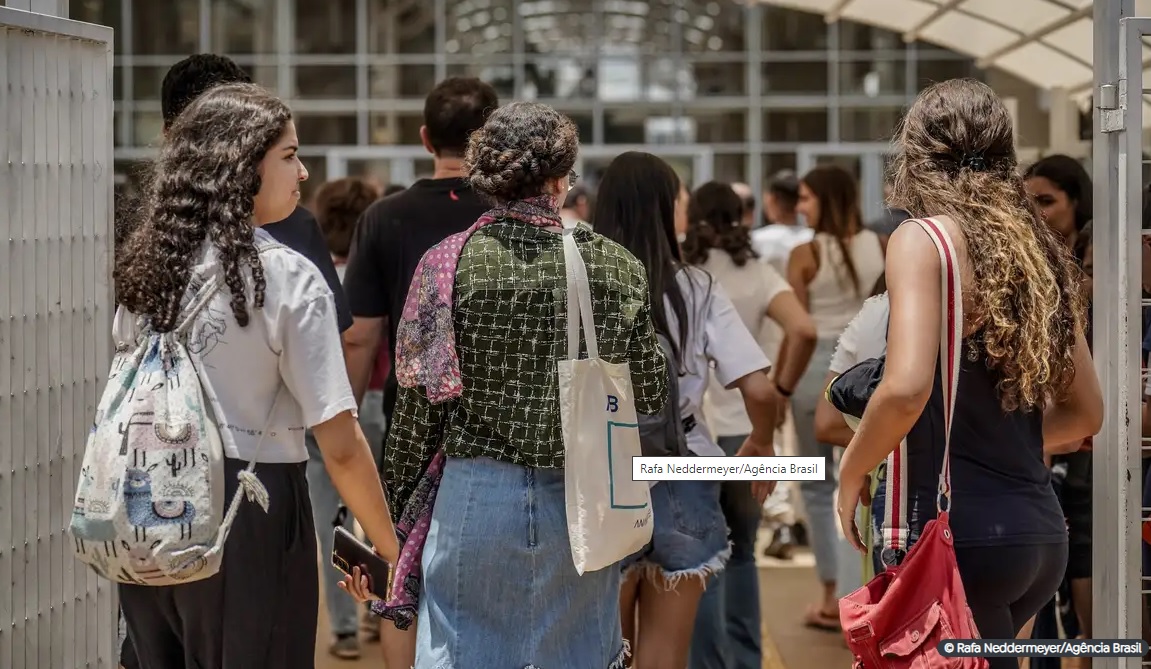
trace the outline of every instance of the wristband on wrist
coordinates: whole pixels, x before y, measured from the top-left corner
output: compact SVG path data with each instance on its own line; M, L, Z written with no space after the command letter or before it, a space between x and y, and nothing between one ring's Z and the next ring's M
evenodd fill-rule
M794 391L785 389L777 382L773 382L776 389L780 394L786 398L791 398Z

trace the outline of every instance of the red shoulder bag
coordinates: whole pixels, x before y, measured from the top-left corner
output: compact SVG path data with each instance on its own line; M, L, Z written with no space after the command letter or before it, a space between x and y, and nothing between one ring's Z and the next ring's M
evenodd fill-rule
M839 601L841 626L848 645L855 658L854 669L988 669L986 658L945 658L936 647L945 639L979 638L958 570L949 516L951 493L949 461L951 428L958 380L963 313L959 266L951 239L943 226L933 219L916 220L936 245L941 260L943 301L940 352L941 372L943 376L945 450L937 497L937 518L927 523L920 537L901 562L896 563L907 546L906 495L906 441L888 456L882 554L887 570Z

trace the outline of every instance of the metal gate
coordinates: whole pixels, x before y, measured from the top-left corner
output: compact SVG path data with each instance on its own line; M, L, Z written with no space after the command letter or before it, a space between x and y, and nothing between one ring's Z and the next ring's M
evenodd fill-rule
M1105 420L1094 451L1093 548L1093 638L1140 638L1143 607L1140 531L1142 487L1141 364L1142 317L1141 262L1144 109L1143 74L1146 48L1143 37L1151 34L1151 19L1134 17L1134 0L1110 0L1094 4L1095 133L1094 145L1094 356L1104 395ZM1142 663L1139 658L1094 658L1094 669L1133 669Z
M87 434L111 359L112 159L112 29L0 6L0 226L0 667L7 669L44 669L115 668L118 664L116 590L73 558L72 543L66 532Z

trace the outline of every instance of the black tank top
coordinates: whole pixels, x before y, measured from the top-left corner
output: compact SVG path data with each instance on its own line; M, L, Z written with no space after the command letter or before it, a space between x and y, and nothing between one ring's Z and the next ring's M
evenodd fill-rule
M1043 460L1042 411L1003 411L996 388L999 375L987 367L977 336L963 341L951 447L952 503L951 524L957 546L984 546L1059 543L1068 537L1062 510L1051 484L1050 473ZM908 435L909 526L920 532L926 521L936 516L936 493L944 449L942 380L937 366L932 395L923 413Z

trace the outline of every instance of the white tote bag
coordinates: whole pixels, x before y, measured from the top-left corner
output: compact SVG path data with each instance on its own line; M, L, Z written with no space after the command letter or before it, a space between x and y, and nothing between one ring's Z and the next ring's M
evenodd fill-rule
M629 364L609 364L599 358L587 269L573 236L574 228L564 228L563 237L567 282L567 314L568 356L558 362L560 412L565 453L565 479L568 534L575 566L579 575L611 566L644 547L652 538L652 512L648 482L632 480L632 458L642 455ZM579 335L581 320L587 345L588 359L579 359Z

